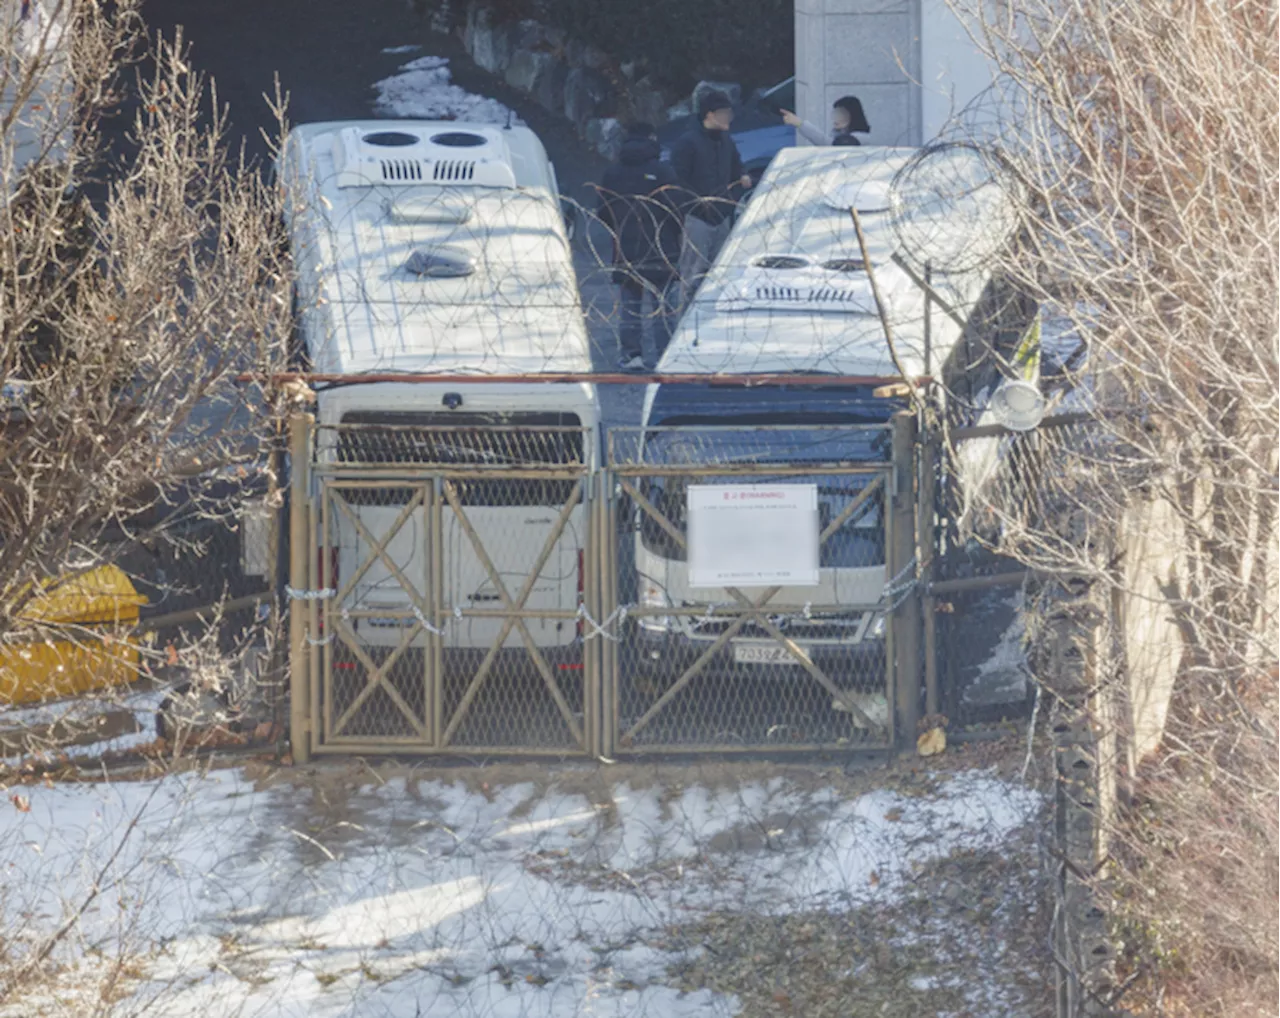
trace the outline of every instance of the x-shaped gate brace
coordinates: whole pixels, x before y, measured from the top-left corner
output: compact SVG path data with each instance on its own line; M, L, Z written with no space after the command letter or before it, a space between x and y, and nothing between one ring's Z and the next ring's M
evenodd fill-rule
M441 745L449 744L486 679L501 649L512 629L518 629L521 638L577 745L586 748L583 733L559 687L552 671L529 631L522 614L526 603L546 563L565 529L573 510L582 500L583 480L578 478L517 597L513 599L461 504L454 481L446 480L443 487L445 497L503 603L502 611L506 613L500 630L477 671L472 678L442 736Z
M431 741L430 730L388 680L391 669L424 628L431 609L385 549L417 510L425 504L427 487L418 485L414 495L379 539L372 534L335 488L326 488L327 497L354 529L357 537L367 543L373 553L364 559L327 604L325 622L366 670L366 685L336 721L326 726L329 736L339 735L375 691L382 688L424 741ZM574 509L583 501L583 481L578 477L521 590L513 597L464 509L454 480L443 480L443 494L502 601L503 624L470 682L440 739L441 747L450 744L491 670L512 629L516 629L577 745L585 748L584 733L557 684L555 676L529 630L522 614L540 575L565 530ZM413 606L414 622L402 630L398 644L380 665L372 661L340 607L376 561L381 561L406 593ZM395 486L405 488L414 487L403 483Z
M744 610L619 739L622 746L631 746L636 735L681 692L748 622L754 621L789 652L796 660L833 698L834 702L861 720L872 730L882 727L857 706L823 671L816 666L802 648L787 636L763 611L783 587L777 585L767 588L754 602L737 587L724 588ZM621 487L671 538L687 554L686 536L625 477L620 477ZM820 547L860 510L884 483L882 474L865 486L859 493L821 532L819 540Z
M388 680L391 669L423 629L422 619L427 617L428 609L417 590L386 551L387 546L419 507L424 505L427 488L419 485L415 493L380 539L373 536L334 488L326 488L328 499L355 529L357 536L369 545L374 553L360 563L351 577L345 580L331 604L341 606L376 560L380 560L396 579L415 607L415 620L411 626L402 629L399 643L379 666L361 646L358 636L339 610L326 606L326 623L366 670L366 685L334 723L327 726L329 736L338 736L372 694L379 688L383 690L424 741L431 739L425 721L418 718L411 707Z

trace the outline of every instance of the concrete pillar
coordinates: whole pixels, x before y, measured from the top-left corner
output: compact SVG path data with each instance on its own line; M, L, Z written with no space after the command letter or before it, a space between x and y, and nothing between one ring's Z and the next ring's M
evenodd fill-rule
M797 112L825 129L829 124L831 102L848 93L861 99L873 132L862 140L873 145L920 145L943 135L983 133L997 126L998 108L987 91L993 80L993 69L974 42L971 28L945 0L795 0Z
M922 141L922 107L920 82L920 28L921 0L795 0L797 112L803 117L829 131L831 103L849 93L861 99L872 132L860 139L867 145L919 145Z

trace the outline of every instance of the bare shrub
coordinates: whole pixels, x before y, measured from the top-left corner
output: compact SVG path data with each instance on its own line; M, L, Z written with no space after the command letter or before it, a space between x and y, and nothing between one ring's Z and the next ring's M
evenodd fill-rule
M0 29L0 93L6 102L0 130L0 368L6 387L0 442L0 638L10 649L53 638L101 648L101 631L54 620L37 621L31 608L51 583L115 562L132 571L139 560L150 590L169 591L175 579L145 575L146 558L162 545L183 546L189 563L209 554L209 543L190 538L196 520L220 520L233 532L248 483L261 476L247 467L263 458L273 408L268 394L235 381L244 372L266 373L280 367L290 319L289 280L276 190L225 144L226 113L212 88L188 67L181 40L148 40L136 1L48 0L27 9L5 3ZM113 140L102 129L107 116L133 118L125 138ZM184 664L182 640L156 657L170 664Z
M1023 201L1020 239L998 267L1056 315L1059 330L1088 345L1065 373L1074 409L1093 417L1089 444L1044 448L1052 498L993 505L1009 549L1033 567L1090 581L1129 610L1175 620L1182 642L1163 747L1139 767L1133 732L1119 723L1122 808L1111 836L1115 903L1125 922L1127 972L1135 979L1126 1006L1196 1014L1273 1014L1276 1008L1276 566L1278 209L1277 8L1273 2L1129 4L1099 0L1034 0L1023 4L973 7L965 17L1000 74L988 102L968 114L996 134L979 136L994 171L1014 181ZM1156 595L1135 589L1124 561L1123 522L1153 503L1169 508L1169 563ZM1100 717L1125 718L1126 682L1090 691L1114 702Z

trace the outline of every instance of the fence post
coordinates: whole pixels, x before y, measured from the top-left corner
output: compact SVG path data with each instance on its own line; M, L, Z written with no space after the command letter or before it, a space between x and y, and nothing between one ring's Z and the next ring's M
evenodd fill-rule
M286 550L284 536L286 509L281 487L284 474L284 438L282 422L277 419L274 424L268 458L266 506L271 513L268 535L266 587L269 593L267 622L271 636L269 656L265 663L266 673L275 686L272 695L272 722L280 722L283 708L283 691L281 678L288 650L282 638L285 607L281 580L286 567L283 560ZM259 675L260 687L264 676ZM259 688L258 696L264 691Z
M291 485L290 510L290 586L297 591L308 590L311 540L308 533L309 465L309 444L314 418L311 414L294 414L289 424ZM309 603L296 597L290 599L290 743L293 762L303 765L309 761L311 728L308 667L307 625L306 616Z
M915 468L917 426L914 414L903 410L892 419L893 485L887 572L895 588L915 579L917 568L915 556L917 542ZM921 647L922 641L920 599L916 591L912 590L905 596L892 591L890 596L899 602L891 615L893 660L886 663L893 669L899 742L907 747L913 744L920 715L919 700L921 681Z
M926 701L925 714L934 715L939 712L939 692L937 662L937 616L935 599L929 593L929 585L934 577L937 536L935 528L936 474L938 459L938 444L932 430L925 430L919 437L917 520L917 551L919 583L919 599L922 614L923 668Z
M605 602L610 613L617 609L621 601L617 563L619 537L617 517L616 479L606 464L601 471L601 532L600 579ZM600 721L599 754L606 758L611 758L616 748L618 714L616 707L618 666L621 641L626 640L625 620L619 619L616 624L617 641L602 641L601 657L599 717Z

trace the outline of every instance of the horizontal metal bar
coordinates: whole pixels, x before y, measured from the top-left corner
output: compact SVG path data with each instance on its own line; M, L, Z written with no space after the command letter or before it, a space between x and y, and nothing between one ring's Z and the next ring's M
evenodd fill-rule
M425 433L474 436L479 435L514 435L536 437L563 435L588 435L592 429L581 425L538 425L530 426L473 424L463 425L437 424L413 424L340 422L336 424L319 424L314 427L318 434L340 434L352 432L368 432L389 437L401 434L414 435Z
M992 424L953 429L948 433L952 443L984 437L994 437L1008 435L1028 434L1097 419L1094 415L1086 413L1074 413L1045 418L1031 432L1021 432L1008 429L1003 424Z
M269 590L244 596L223 603L185 610L152 617L142 620L132 629L134 633L154 632L166 628L210 619L218 613L228 614L268 602L272 599L272 594Z
M515 618L565 620L575 620L580 616L577 611L561 609L512 609L496 608L492 609L470 608L460 608L462 618L495 619ZM454 609L444 609L438 614L443 620L454 616Z
M578 480L591 473L586 466L543 468L524 466L511 468L488 466L471 468L451 466L434 467L428 463L395 464L389 463L349 463L335 464L315 463L313 473L326 480L346 483L352 486L381 487L420 486L438 477L443 479L536 480ZM370 473L380 475L375 479L384 483L374 485Z
M677 756L683 754L732 754L736 755L782 753L791 754L825 752L840 753L889 751L893 744L886 742L809 743L775 743L748 745L717 743L684 745L676 744L648 744L641 746L617 747L614 756L620 758L661 755L666 756Z
M378 752L377 747L383 747L382 752L386 752L385 746L395 746L397 752L409 747L433 748L419 736L385 736L374 738L366 735L350 736L337 735L331 737L324 745L330 747L329 751L333 752L339 743L343 752L351 752L354 747L364 747L371 752ZM322 752L323 748L317 747L312 752Z
M803 613L806 606L798 605L779 605L771 601L760 609L753 609L733 604L712 604L672 606L668 607L639 605L628 608L628 617L671 616L691 616L719 618L730 618L746 614L782 615ZM846 614L880 610L883 606L877 603L858 605L807 605L809 612L815 614ZM757 588L742 588L749 591ZM824 620L814 620L820 623Z
M242 373L236 377L240 384L256 382L275 386L298 382L310 385L349 385L390 383L470 385L477 384L615 384L619 385L690 384L752 388L765 385L820 386L876 385L904 381L900 375L771 374L695 373L652 374L578 372L554 372L523 374L491 374L372 373L352 374L286 372L274 374ZM922 375L910 380L918 386L931 385L933 378Z
M806 433L840 435L844 434L891 431L890 423L852 424L832 424L804 421L800 423L768 424L739 424L655 425L609 425L606 430L613 436L631 435L635 436L670 433L677 434L694 432L701 434L762 433L785 433L802 430Z
M929 584L927 590L928 596L933 596L1005 586L1021 585L1033 572L1025 569L984 576L942 581Z
M731 476L808 476L816 474L835 475L869 475L887 472L884 464L838 462L834 463L816 463L797 466L764 463L746 464L727 464L718 466L671 464L645 464L629 465L613 463L608 466L611 472L624 476L666 477Z
M369 737L351 738L336 736L314 747L313 754L347 755L356 754L371 756L402 755L466 757L581 757L587 755L587 750L578 746L548 747L447 745L437 746L426 744L421 740L402 737L385 737L373 741Z

